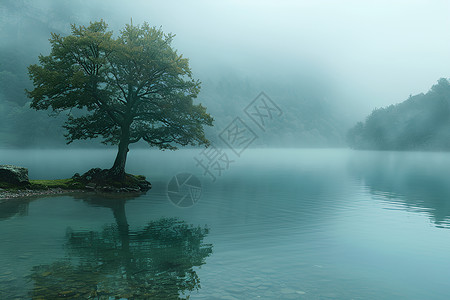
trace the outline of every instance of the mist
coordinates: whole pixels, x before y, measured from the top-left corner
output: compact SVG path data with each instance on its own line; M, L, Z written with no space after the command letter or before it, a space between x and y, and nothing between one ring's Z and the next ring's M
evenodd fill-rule
M203 82L199 101L207 106L220 125L223 116L236 115L263 90L284 109L287 121L283 132L290 133L277 140L266 136L266 144L277 146L345 146L345 132L358 121L362 120L374 109L404 101L411 95L427 92L439 78L446 77L450 62L450 41L445 38L450 22L447 16L450 6L447 1L397 1L393 3L386 1L240 1L213 2L209 1L132 1L125 3L121 1L109 1L107 6L103 1L76 1L66 2L42 0L34 1L17 1L3 1L0 5L0 32L2 56L15 60L21 86L15 87L14 96L2 96L7 100L24 104L27 100L22 89L30 87L25 68L36 61L39 54L47 55L50 50L48 40L50 32L70 34L70 24L85 25L92 21L104 20L116 35L127 23L140 24L147 22L152 26L161 27L164 32L176 34L173 45L183 56L189 58L194 77ZM288 119L301 123L299 111L306 111L302 103L313 103L327 112L317 114L317 119L327 119L338 135L330 139L321 134L317 140L305 138L316 134L309 132L294 143L288 141L292 133L302 131ZM231 101L233 109L222 107L216 102ZM216 87L229 84L229 90L225 94ZM246 82L245 89L233 84Z
M450 1L265 0L231 1L191 0L182 1L18 0L0 0L0 299L375 299L448 300L450 237L450 39Z
M447 15L450 5L447 1L395 1L296 1L226 1L222 2L200 1L167 1L160 3L145 1L137 1L130 5L108 5L105 20L114 27L121 26L132 18L135 23L149 22L156 26L163 26L164 30L177 34L175 46L191 60L193 70L204 76L217 75L230 68L257 81L269 81L281 84L301 85L306 80L318 90L333 90L330 94L334 102L346 105L351 104L356 113L367 113L373 108L403 101L410 95L425 92L440 78L448 75L450 41L445 38L450 22Z

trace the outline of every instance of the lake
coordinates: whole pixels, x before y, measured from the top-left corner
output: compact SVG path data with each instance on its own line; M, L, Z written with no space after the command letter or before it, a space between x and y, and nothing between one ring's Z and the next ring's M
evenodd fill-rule
M450 153L439 153L354 151L345 149L246 149L240 157L228 153L230 159L204 167L211 156L199 150L162 151L131 149L127 166L127 172L146 175L153 187L147 194L120 196L86 194L58 195L13 200L0 202L0 299L113 299L117 298L152 299L248 299L450 299ZM1 163L15 164L28 167L31 179L47 179L66 178L94 167L108 168L112 165L115 152L110 150L0 150Z

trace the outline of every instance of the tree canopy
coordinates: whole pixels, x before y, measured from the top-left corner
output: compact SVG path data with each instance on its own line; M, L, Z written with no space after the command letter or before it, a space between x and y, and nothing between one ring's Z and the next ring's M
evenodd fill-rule
M50 109L57 112L68 111L68 120L64 126L67 130L66 138L69 144L75 140L101 137L103 143L118 145L118 153L110 174L119 176L125 173L125 165L129 144L143 140L153 147L176 150L178 146L209 144L204 134L203 125L212 126L213 119L202 105L193 102L200 90L200 82L193 78L188 59L177 53L171 45L174 35L165 33L159 28L151 27L146 23L140 26L128 25L115 38L104 21L90 23L88 27L72 25L72 34L67 36L52 33L50 41L51 45L51 52L49 56L39 55L39 64L30 65L28 69L35 89L26 92L32 100L31 107L38 110Z
M450 150L450 84L447 79L443 78L425 94L420 94L413 96L401 103L383 108L376 109L366 118L365 122L359 122L352 128L348 131L347 140L351 148L359 149L390 150Z

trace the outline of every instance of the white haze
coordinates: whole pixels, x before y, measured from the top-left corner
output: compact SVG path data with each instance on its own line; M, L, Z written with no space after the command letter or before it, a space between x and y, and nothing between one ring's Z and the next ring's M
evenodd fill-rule
M93 0L61 1L21 1L36 13L45 15L45 10L51 5L69 9L74 13L64 26L71 22L83 23L103 18L113 30L118 30L132 18L135 25L146 21L176 35L174 46L190 60L194 72L202 81L229 71L258 81L296 84L306 80L317 89L330 89L330 101L343 108L344 113L360 119L374 108L404 101L410 94L425 92L441 77L447 77L450 69L450 40L448 36L450 25L450 1L443 0L397 1L318 0L302 1L213 1L209 0L189 1L151 1L145 0L123 1L105 1ZM4 31L9 25L1 22Z
M333 0L301 1L134 1L124 6L119 0L108 6L111 17L110 23L127 23L132 16L135 23L147 21L156 25L162 25L165 30L176 33L176 47L191 60L192 68L210 72L219 72L225 67L235 68L242 73L271 80L284 80L293 81L302 74L311 74L318 85L332 86L336 100L369 111L373 108L403 101L411 94L426 92L440 77L449 77L450 63L450 41L448 34L450 27L450 1L383 1L339 1Z

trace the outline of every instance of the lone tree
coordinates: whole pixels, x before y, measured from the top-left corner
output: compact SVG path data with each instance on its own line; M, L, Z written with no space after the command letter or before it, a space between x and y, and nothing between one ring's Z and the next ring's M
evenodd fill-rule
M39 63L28 67L30 77L34 85L34 89L26 92L32 100L31 107L37 110L45 110L50 109L56 112L68 111L68 120L64 126L67 130L66 138L69 144L75 140L102 137L102 143L118 145L118 152L113 166L108 172L110 176L123 178L129 144L142 140L160 149L176 150L178 146L209 144L202 129L204 125L212 126L213 119L202 105L193 103L200 90L200 82L193 79L188 60L170 46L174 35L164 34L160 28L150 27L146 22L141 26L126 25L117 37L107 30L107 24L103 21L91 23L88 27L72 25L72 34L64 37L56 33L51 33L51 53L47 56L39 55Z

